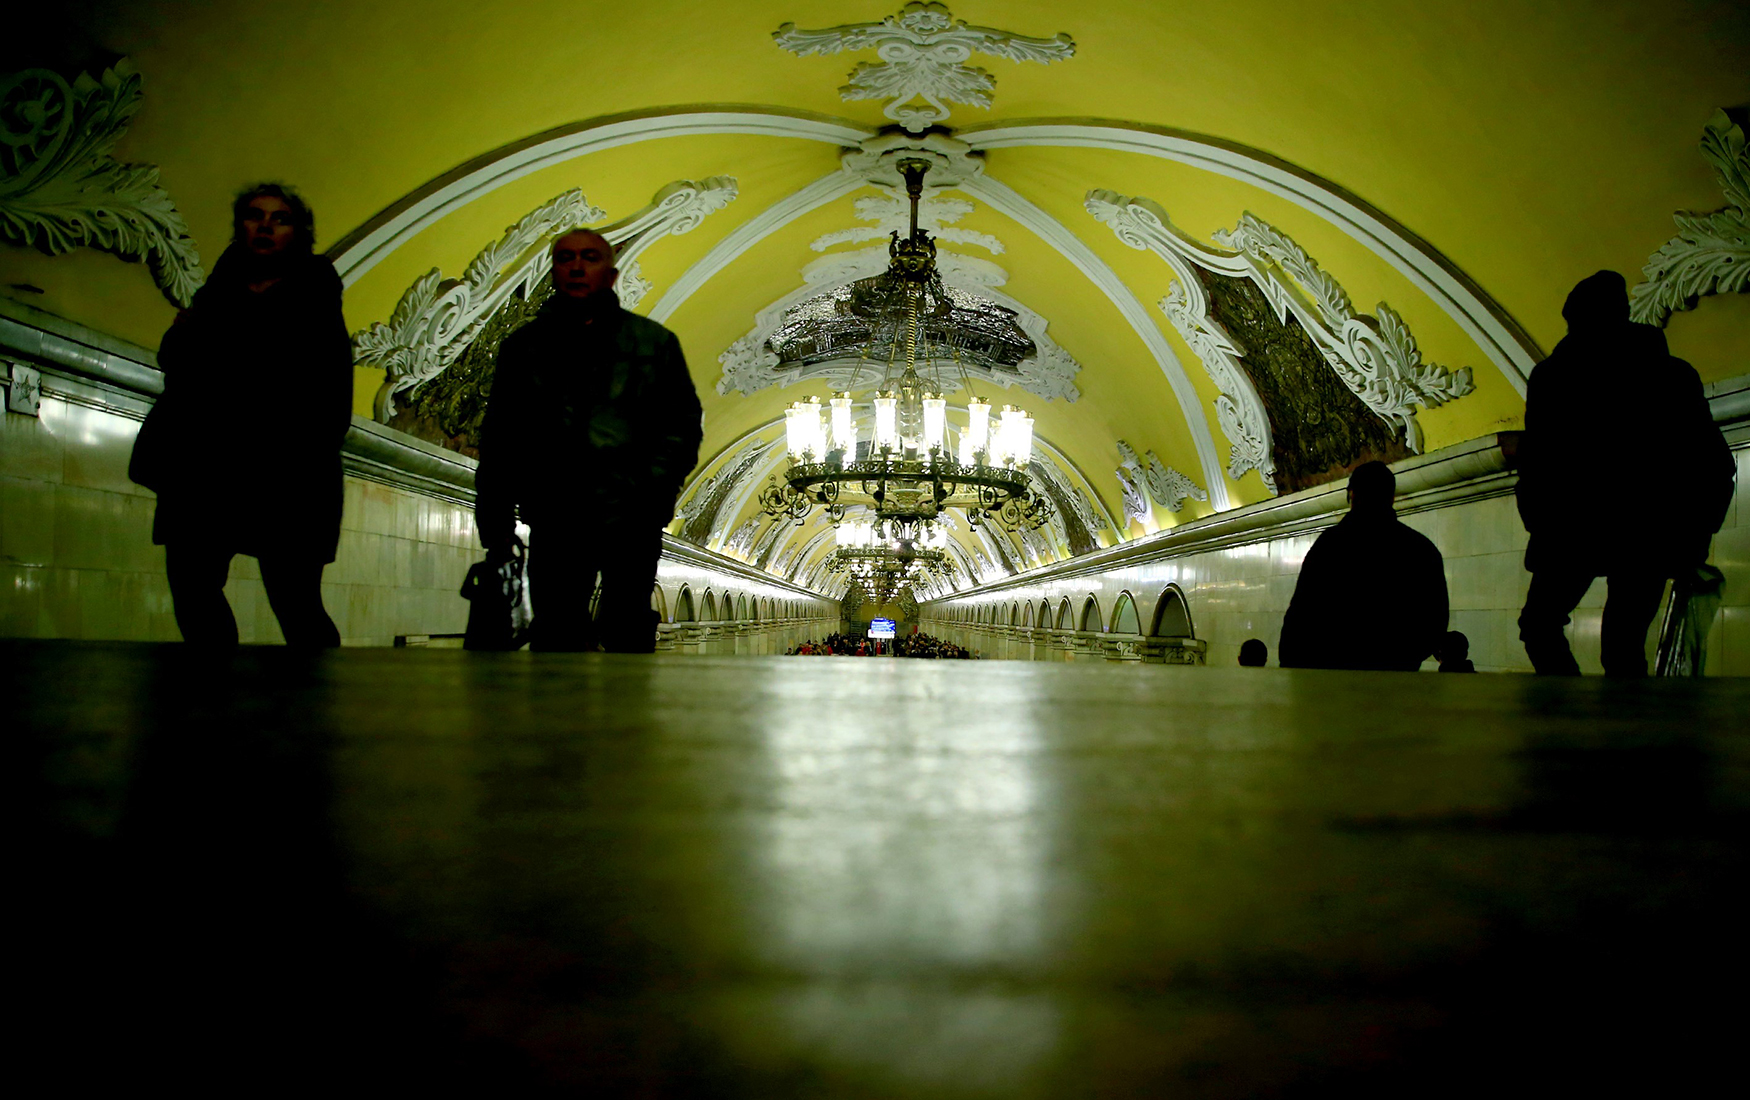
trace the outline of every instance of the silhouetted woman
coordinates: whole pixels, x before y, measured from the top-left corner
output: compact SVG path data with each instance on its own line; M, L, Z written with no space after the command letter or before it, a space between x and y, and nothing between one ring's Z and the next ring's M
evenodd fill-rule
M158 353L166 388L137 442L130 475L159 494L152 540L166 547L167 569L177 623L186 642L232 646L239 640L236 622L223 591L233 556L256 556L267 597L289 646L337 647L339 632L323 607L320 587L324 566L335 559L344 498L340 448L350 422L353 359L341 309L342 284L331 262L313 252L313 215L294 191L265 183L241 194L233 203L233 239L192 303L166 333Z

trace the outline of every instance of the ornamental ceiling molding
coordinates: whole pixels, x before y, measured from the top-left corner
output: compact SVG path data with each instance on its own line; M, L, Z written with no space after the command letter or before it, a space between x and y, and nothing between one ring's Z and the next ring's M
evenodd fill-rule
M386 423L396 412L394 396L428 382L457 362L495 312L513 297L528 299L550 270L550 261L539 245L558 232L596 222L607 215L573 188L531 211L472 259L459 279L445 279L439 267L418 278L401 296L388 322L377 322L352 336L356 366L383 369L386 377L373 402L376 419ZM616 247L621 277L616 289L623 305L631 309L651 288L637 262L639 254L662 237L687 233L735 198L739 186L732 177L718 176L699 181L677 180L660 189L647 208L598 230Z
M1041 39L955 20L944 4L913 2L877 23L850 24L816 30L803 30L787 22L772 34L779 47L800 56L875 49L879 62L859 62L839 90L842 101L887 100L882 113L915 135L945 122L949 116L948 102L990 108L996 78L988 71L965 64L974 52L1016 61L1054 62L1073 58L1076 45L1067 33Z
M1222 467L1207 418L1199 412L1201 403L1191 379L1159 328L1127 284L1073 232L1012 189L986 176L963 184L961 189L1004 215L1021 223L1054 248L1107 296L1155 360L1172 389L1216 510L1225 510L1232 505L1221 475Z
M1146 523L1152 516L1150 505L1142 485L1143 475L1141 463L1134 451L1124 441L1118 440L1117 445L1120 462L1114 473L1119 484L1125 522Z
M718 357L723 372L715 388L720 395L735 392L748 395L773 386L782 387L823 378L836 389L851 388L860 376L871 386L880 380L880 372L857 355L818 362L785 365L768 345L773 334L787 323L790 312L809 300L887 271L890 259L885 245L827 255L803 268L802 285L756 313L754 326ZM942 249L936 257L944 286L978 295L1014 312L1016 324L1034 344L1036 354L1017 363L1014 374L980 373L979 377L1005 389L1017 386L1047 400L1061 398L1072 404L1081 395L1073 380L1082 368L1078 361L1048 335L1049 321L1022 303L994 289L1007 281L1007 272L993 263ZM838 236L860 230L844 230L827 236Z
M1005 248L998 238L951 225L974 209L968 200L946 197L946 190L964 187L983 174L983 160L963 143L942 134L929 134L920 139L887 133L870 139L843 153L837 187L825 179L812 186L816 195L837 198L864 185L875 186L882 194L858 199L854 205L858 219L875 223L836 231L817 237L809 246L818 253L843 243L887 239L891 232L909 230L910 213L897 163L903 159L926 159L932 181L920 203L920 226L942 241L977 246L1000 256ZM785 322L788 312L805 301L885 271L890 261L885 246L830 254L802 269L803 285L757 312L754 326L718 357L724 368L716 392L750 394L766 388L824 377L841 390L853 382L862 363L854 357L779 370L781 360L766 347L770 338ZM995 264L945 250L937 255L944 285L983 296L1015 312L1017 325L1036 344L1036 356L1019 364L1016 378L992 375L991 380L1006 388L1017 385L1048 400L1059 397L1072 402L1080 395L1072 380L1081 366L1047 334L1048 321L1033 310L993 289L1007 281L1007 273ZM831 200L811 197L791 204L776 204L758 218L772 223L744 241L725 241L682 278L689 288L700 286L764 235ZM650 316L664 321L684 298L664 296Z
M1252 281L1272 304L1279 322L1295 317L1341 380L1373 411L1402 431L1406 447L1419 454L1425 447L1416 407L1436 407L1473 391L1471 368L1452 370L1422 361L1415 339L1402 319L1382 301L1373 316L1357 314L1342 286L1283 232L1248 212L1234 229L1213 236L1229 253L1196 242L1172 225L1166 211L1149 199L1093 189L1085 200L1089 214L1110 227L1127 246L1157 254L1174 272L1181 291L1164 297L1159 306L1181 332L1200 335L1194 346L1233 409L1231 415L1216 405L1235 450L1229 472L1258 458L1256 431L1269 425L1254 389L1241 385L1235 358L1244 354L1209 316L1207 298L1191 266ZM1260 472L1274 491L1273 480L1259 463Z
M542 132L507 144L460 165L415 188L342 238L326 253L341 274L344 285L350 286L394 251L443 218L534 172L615 147L668 138L709 135L773 136L825 143L838 147L853 146L873 135L869 128L846 121L794 110L745 106L693 106L601 116Z
M1117 445L1120 461L1118 475L1121 485L1132 485L1140 492L1145 490L1153 504L1175 514L1182 510L1187 500L1208 501L1208 494L1183 473L1167 465L1151 449L1141 458L1125 440L1118 440ZM1141 505L1147 513L1148 503Z
M1477 343L1521 395L1531 368L1546 355L1520 324L1444 255L1390 217L1330 181L1253 148L1193 132L1104 119L1035 119L985 124L958 131L963 143L978 156L993 149L1035 146L1101 148L1157 156L1249 183L1297 204L1369 248L1436 302ZM733 105L665 108L594 117L515 140L426 181L347 234L327 252L349 287L390 253L443 217L534 171L613 147L672 137L726 134L784 137L852 148L876 136L873 130L849 120L782 108ZM738 246L730 255L721 245L664 295L649 316L664 322L692 293L770 231L760 232L749 222L736 231ZM824 185L854 190L857 184L836 171L771 208L774 216L794 200L814 202L792 218L839 196L819 194ZM1229 506L1218 482L1210 487L1218 510ZM788 223L773 216L772 229Z
M1245 182L1302 207L1375 253L1422 291L1468 334L1521 396L1532 369L1546 354L1519 322L1450 259L1410 229L1337 184L1255 148L1193 132L1106 119L1037 119L983 124L956 133L975 152L1027 147L1096 148L1154 156Z
M1680 232L1659 248L1642 268L1644 281L1631 289L1631 319L1664 328L1672 311L1693 309L1701 297L1750 290L1750 154L1744 130L1722 110L1716 110L1705 126L1700 146L1703 158L1714 167L1727 207L1704 216L1684 211L1673 215Z
M132 263L144 260L160 292L177 307L187 308L206 276L182 215L160 182L157 165L120 163L110 154L143 103L142 80L129 59L122 58L95 79L83 71L70 83L49 69L31 69L0 76L0 237L54 256L82 247L108 252Z

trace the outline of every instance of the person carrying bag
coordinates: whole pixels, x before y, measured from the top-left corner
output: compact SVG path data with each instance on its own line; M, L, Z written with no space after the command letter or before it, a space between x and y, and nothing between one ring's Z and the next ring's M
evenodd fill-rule
M520 538L514 538L505 552L493 552L469 569L460 594L471 603L464 641L464 649L510 651L519 649L527 642L532 615L525 570L527 548Z

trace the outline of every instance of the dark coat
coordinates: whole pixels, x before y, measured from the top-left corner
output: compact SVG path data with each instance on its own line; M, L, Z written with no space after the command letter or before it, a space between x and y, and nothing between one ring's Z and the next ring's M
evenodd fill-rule
M154 543L192 543L249 555L293 555L333 562L337 549L344 493L341 447L351 421L353 378L351 347L341 309L342 283L331 262L317 255L289 260L280 281L259 294L249 289L245 272L248 257L228 248L189 308L165 334L157 357L166 385L136 443L129 475L159 494L153 532Z
M1319 536L1302 563L1296 588L1283 622L1278 654L1281 667L1395 670L1415 671L1434 651L1446 632L1449 606L1442 555L1429 539L1400 522L1391 511L1350 514Z
M675 497L695 463L702 436L701 406L677 337L660 324L621 309L611 295L602 302L582 302L555 293L532 321L505 339L500 347L480 436L476 513L483 545L508 544L518 514L533 527L545 521L662 526L672 518Z
M1656 570L1668 576L1705 560L1709 538L1722 525L1733 491L1736 463L1710 412L1697 371L1687 363L1668 355L1663 334L1650 326L1625 323L1573 330L1533 372L1527 388L1525 426L1518 445L1518 508L1530 537L1524 563L1529 571L1572 570L1598 576L1624 569Z

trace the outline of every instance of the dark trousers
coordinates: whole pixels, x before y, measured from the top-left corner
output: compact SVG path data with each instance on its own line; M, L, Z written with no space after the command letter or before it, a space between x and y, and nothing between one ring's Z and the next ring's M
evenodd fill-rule
M649 653L654 651L657 615L649 606L661 551L661 526L652 525L581 528L546 526L531 530L528 571L533 610L531 649L547 651L590 651L599 646L611 653ZM601 592L593 623L589 605L599 577Z
M186 544L171 544L166 546L167 571L177 625L186 643L211 646L235 646L238 642L237 622L223 593L233 552ZM325 564L302 557L260 557L259 561L264 589L288 646L307 648L332 648L340 645L339 631L323 606L320 583Z
M1573 610L1584 597L1595 577L1594 573L1546 570L1534 572L1525 605L1519 619L1520 637L1536 672L1547 675L1580 675L1564 631ZM1662 597L1666 578L1660 573L1617 571L1608 575L1608 589L1601 629L1602 664L1608 676L1635 677L1646 676L1645 639Z

